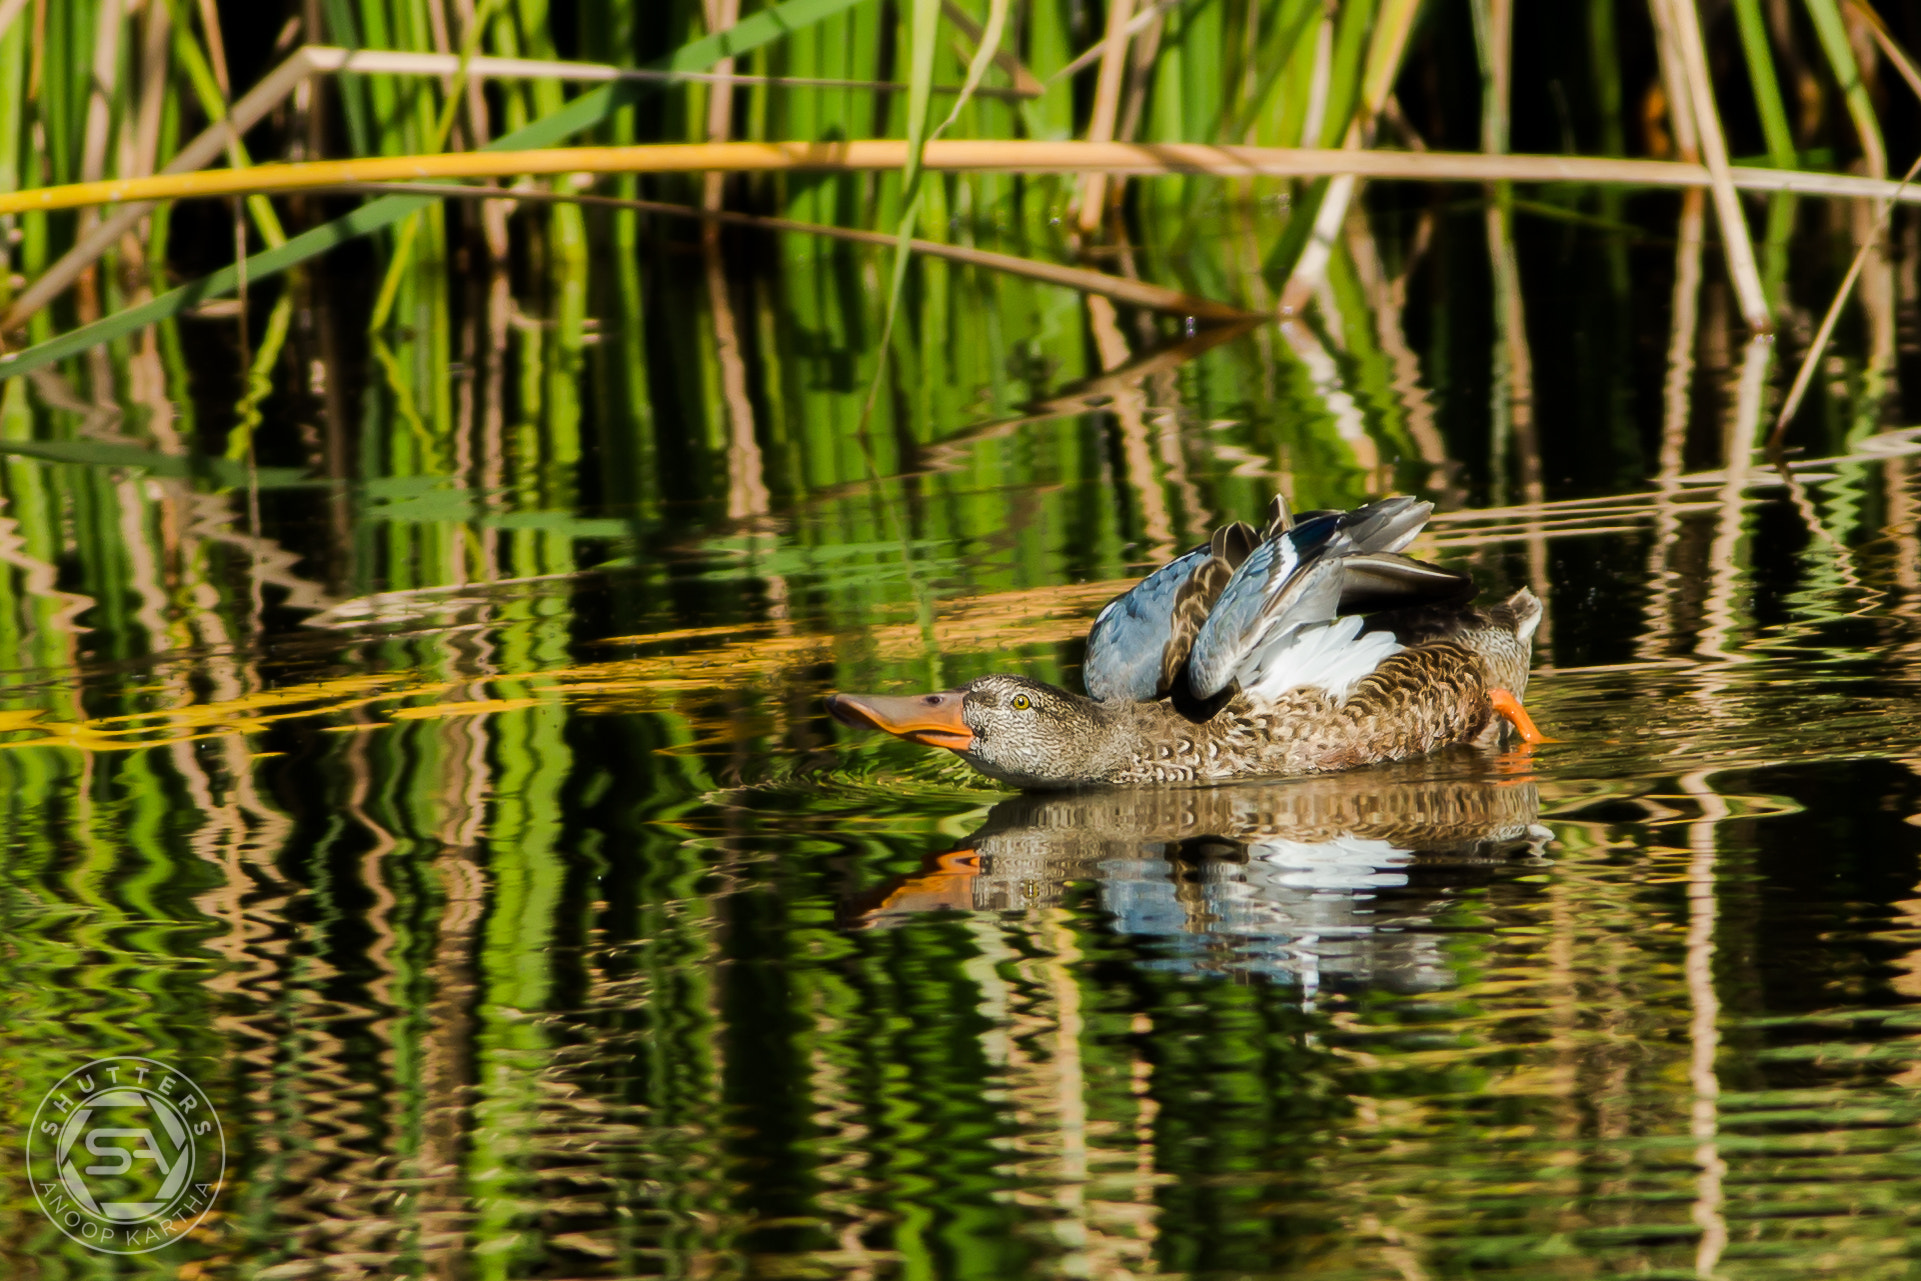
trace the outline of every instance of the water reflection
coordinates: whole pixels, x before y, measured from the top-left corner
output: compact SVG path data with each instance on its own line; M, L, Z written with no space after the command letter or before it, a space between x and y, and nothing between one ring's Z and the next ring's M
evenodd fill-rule
M1312 313L1285 329L1198 331L955 265L922 269L870 429L856 434L880 328L862 259L785 244L776 264L671 241L606 255L611 282L556 254L548 280L423 281L416 327L364 345L348 268L300 286L258 410L259 479L220 455L232 412L207 319L0 392L0 1005L0 1102L8 1119L82 1055L133 1051L177 1059L213 1093L235 1144L218 1230L169 1258L183 1276L1385 1276L1806 1275L1810 1264L1867 1278L1911 1273L1921 1086L1920 436L1897 415L1902 333L1918 329L1914 224L1861 296L1868 332L1822 367L1791 489L1746 454L1792 362L1742 346L1695 198L1628 204L1678 247L1454 206L1382 199L1348 224ZM932 687L1001 668L1072 686L1088 621L1154 554L1281 488L1313 507L1409 488L1444 503L1422 553L1552 600L1553 654L1532 690L1553 744L1523 761L1457 754L1411 767L1266 785L1007 799L915 747L841 738L819 708L826 689ZM0 1259L28 1274L88 1265L29 1211L0 1226ZM1150 276L1259 282L1203 237L1190 256L1141 250ZM1780 285L1809 307L1847 260L1805 237ZM18 1161L0 1151L0 1204L27 1208ZM1475 508L1504 482L1521 505Z
M1117 933L1160 941L1155 966L1183 973L1258 975L1291 983L1309 1000L1325 988L1411 992L1443 988L1455 982L1437 920L1465 889L1551 866L1544 852L1553 834L1538 822L1539 796L1532 778L1499 775L1462 752L1452 759L1324 777L1200 788L1152 788L1019 797L1001 802L958 848L931 856L928 867L852 904L851 919L861 926L887 927L928 911L1025 912L1058 904L1070 883L1092 883ZM1525 769L1525 761L1508 757L1493 764Z

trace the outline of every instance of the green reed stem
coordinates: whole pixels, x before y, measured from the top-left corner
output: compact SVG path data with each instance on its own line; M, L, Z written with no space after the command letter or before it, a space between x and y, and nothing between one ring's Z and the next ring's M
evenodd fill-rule
M229 266L142 304L42 341L18 353L0 359L0 379L14 377L105 342L112 341L235 289L242 275L239 266ZM791 0L754 14L727 31L692 42L642 69L699 72L726 56L747 52L854 6L862 0ZM433 202L423 197L388 197L374 202L246 260L246 279L257 281L328 252L339 245L391 225ZM577 97L558 111L489 143L482 151L511 151L544 147L599 124L658 86L644 81L621 81ZM44 220L28 219L29 228Z
M1771 162L1777 168L1793 168L1796 163L1795 147L1776 73L1767 31L1758 0L1734 0L1734 8L1742 47Z
M482 35L503 0L484 0L463 40L458 68L441 105L430 150L437 153L444 149L462 102L469 76L469 64L476 52ZM394 253L382 282L368 325L369 332L383 329L389 320L402 275L407 270L418 229L419 213L408 215L400 228Z
M1806 0L1807 9L1831 68L1839 85L1860 141L1868 173L1875 177L1885 177L1888 171L1886 148L1874 108L1864 83L1835 0Z

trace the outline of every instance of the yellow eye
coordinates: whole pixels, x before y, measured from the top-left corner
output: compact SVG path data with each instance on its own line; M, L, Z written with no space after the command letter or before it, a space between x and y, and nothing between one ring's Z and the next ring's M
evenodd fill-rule
M1029 697L1024 694L1016 694L1011 701L1013 709L1024 711L1029 709L1032 705Z

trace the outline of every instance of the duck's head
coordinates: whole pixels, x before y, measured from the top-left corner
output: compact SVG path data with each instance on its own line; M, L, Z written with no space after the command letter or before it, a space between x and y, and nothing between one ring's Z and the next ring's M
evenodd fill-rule
M912 696L834 695L827 700L829 712L845 724L883 730L911 741L953 750L982 773L1025 789L1070 787L1096 776L1091 766L1105 739L1097 703L1049 685L1022 677L998 674L981 677L956 690Z

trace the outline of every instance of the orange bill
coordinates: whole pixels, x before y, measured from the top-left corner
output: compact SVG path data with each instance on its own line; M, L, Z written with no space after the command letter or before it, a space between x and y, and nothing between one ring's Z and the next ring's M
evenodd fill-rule
M1535 724L1520 701L1510 690L1497 688L1489 691L1489 699L1495 711L1515 727L1524 742L1531 744L1547 743L1556 741L1543 734Z
M827 699L828 710L838 720L851 726L879 729L913 742L960 751L972 747L974 735L962 718L962 694L956 690L942 693L908 696L887 696L836 694Z

